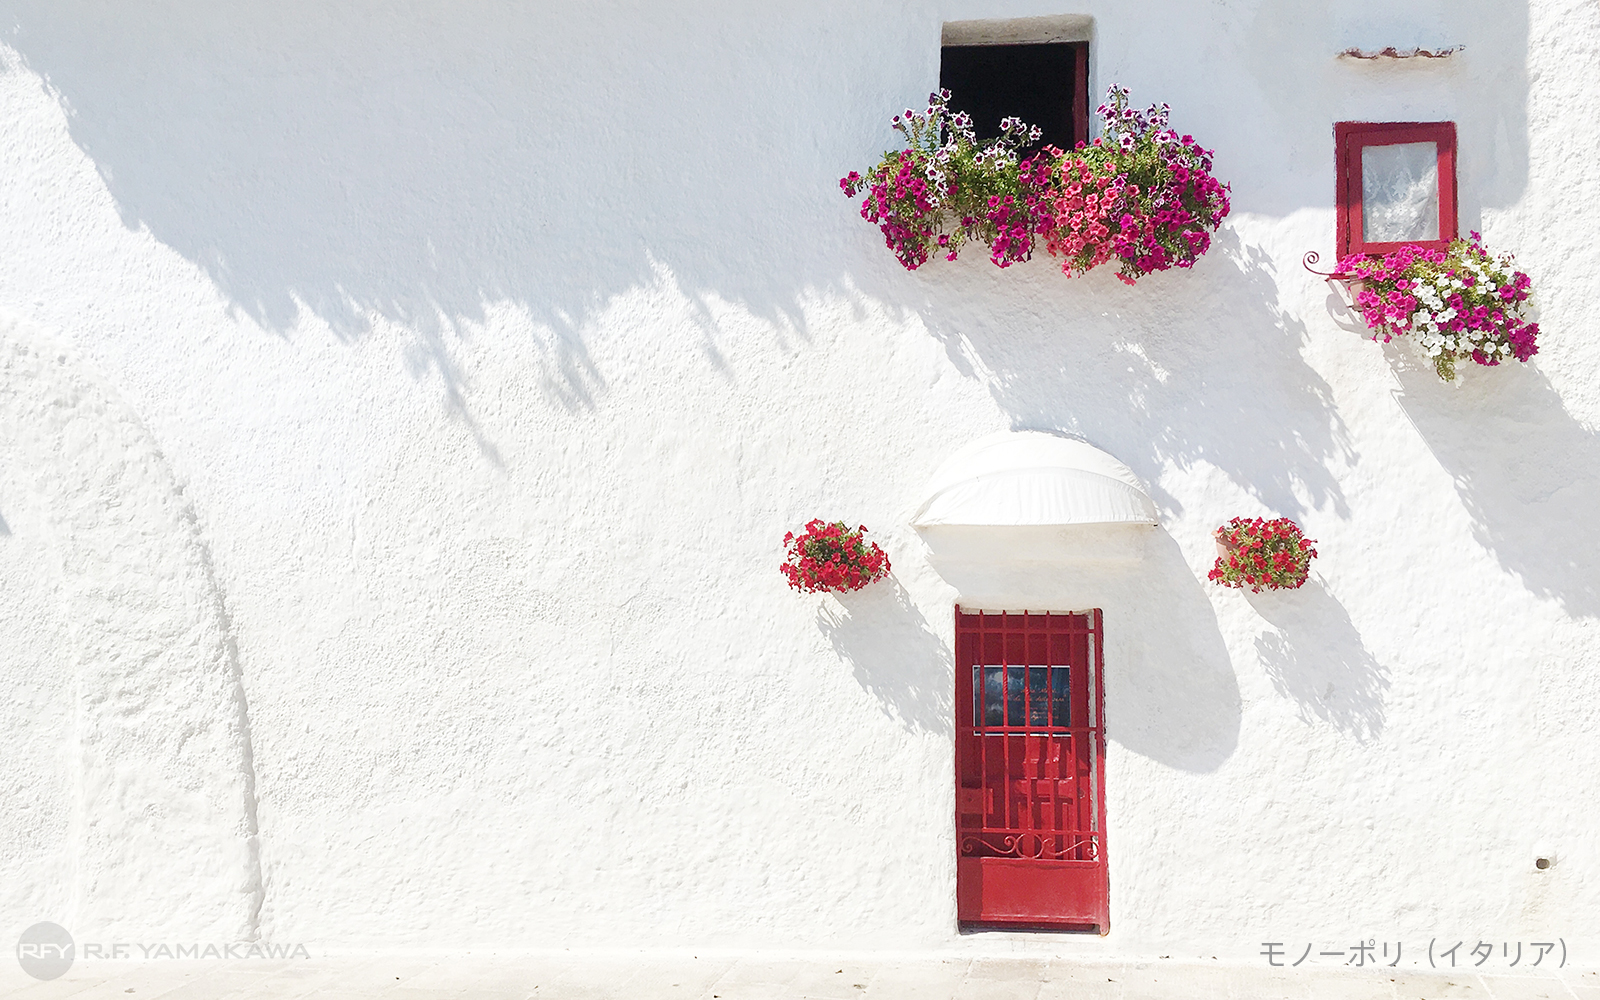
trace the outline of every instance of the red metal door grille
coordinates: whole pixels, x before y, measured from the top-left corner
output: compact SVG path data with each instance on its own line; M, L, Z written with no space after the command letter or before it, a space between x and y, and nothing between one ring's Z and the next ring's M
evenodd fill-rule
M963 923L1108 930L1108 895L1104 843L1101 612L967 612L957 609L957 749L958 916Z

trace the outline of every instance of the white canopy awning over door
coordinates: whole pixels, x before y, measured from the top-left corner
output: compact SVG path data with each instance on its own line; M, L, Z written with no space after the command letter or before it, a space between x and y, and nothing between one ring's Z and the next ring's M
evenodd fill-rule
M974 441L951 455L932 478L911 524L919 528L942 526L1026 526L1123 523L1153 525L1157 523L1155 507L1136 476L1116 458L1086 443L1041 432L1003 432Z

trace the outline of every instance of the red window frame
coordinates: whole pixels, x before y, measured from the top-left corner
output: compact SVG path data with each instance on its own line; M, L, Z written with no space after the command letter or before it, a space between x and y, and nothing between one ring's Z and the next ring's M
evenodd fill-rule
M1359 254L1384 254L1409 244L1442 250L1458 236L1455 122L1400 122L1396 123L1340 122L1335 124L1337 175L1337 245L1339 258ZM1405 144L1431 141L1436 144L1439 191L1439 239L1397 242L1368 242L1363 239L1362 172L1362 150L1368 146Z

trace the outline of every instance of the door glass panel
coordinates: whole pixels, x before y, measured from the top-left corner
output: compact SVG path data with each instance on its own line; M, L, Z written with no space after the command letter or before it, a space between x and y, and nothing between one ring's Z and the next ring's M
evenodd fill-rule
M1437 145L1433 141L1384 145L1366 145L1361 148L1363 242L1398 242L1439 239L1439 223Z
M1052 724L1059 727L1067 727L1071 725L1070 696L1070 667L1056 667L1051 670L1051 684L1050 697Z
M1023 717L1025 688L1024 683L1025 668L1021 666L1007 666L1007 678L1006 723L1011 726L1024 726Z
M974 725L979 728L1018 727L1032 729L1065 728L1073 725L1071 670L1068 666L1023 665L974 665L972 669L973 684L972 703Z
M1047 666L1029 666L1027 670L1027 726L1032 727L1047 727L1051 724L1050 717L1050 677L1053 669Z
M979 689L981 708L974 713L981 725L987 727L997 727L1005 725L1004 710L1004 683L1003 668L999 666L986 666L975 669L982 670L982 684Z

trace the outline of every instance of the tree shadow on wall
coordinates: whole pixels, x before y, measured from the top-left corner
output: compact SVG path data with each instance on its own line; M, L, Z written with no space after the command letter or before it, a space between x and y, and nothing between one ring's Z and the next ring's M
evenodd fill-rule
M1381 734L1385 723L1385 700L1390 684L1389 671L1370 653L1343 606L1313 577L1297 590L1245 595L1258 614L1275 628L1255 638L1257 656L1278 693L1296 702L1302 720L1320 719L1364 742Z
M1063 430L1079 435L1124 460L1152 489L1157 506L1168 514L1181 514L1181 504L1157 486L1167 464L1184 471L1207 462L1270 509L1294 516L1325 505L1346 516L1347 503L1330 464L1350 464L1356 458L1326 382L1300 355L1308 335L1303 323L1280 309L1273 262L1262 249L1244 244L1226 227L1195 268L1151 275L1130 289L1106 269L1068 280L1047 257L1006 274L1006 294L985 293L996 282L977 264L952 266L938 283L928 282L924 320L961 372L984 380L1017 429Z
M1472 519L1475 537L1534 595L1556 601L1573 617L1600 617L1600 461L1600 435L1574 418L1544 375L1531 365L1503 364L1487 370L1471 364L1462 366L1457 385L1442 383L1407 345L1391 344L1386 348L1401 384L1397 401L1454 484Z
M502 316L502 304L527 313L508 326L535 341L545 396L574 412L590 409L608 387L587 346L593 316L620 294L664 282L687 298L710 366L721 367L714 300L738 303L766 324L783 345L807 339L801 292L838 284L847 270L840 251L860 225L835 185L852 135L819 141L817 129L860 101L848 74L815 75L812 53L792 42L846 11L709 4L667 8L613 0L597 2L330 5L309 0L250 5L207 5L168 0L137 6L92 0L0 0L1 36L62 106L72 140L90 157L128 228L144 231L200 268L232 305L270 331L286 334L310 313L348 341L364 335L375 315L410 329L412 372L441 378L450 407L466 418L470 386L451 359L449 341ZM735 44L727 22L736 12L745 24ZM856 56L865 70L874 55L864 46Z
M953 660L951 650L936 634L900 583L892 577L858 591L837 594L838 606L826 603L817 611L817 624L841 660L849 664L859 685L877 699L884 713L911 732L953 736L953 679L948 669Z

